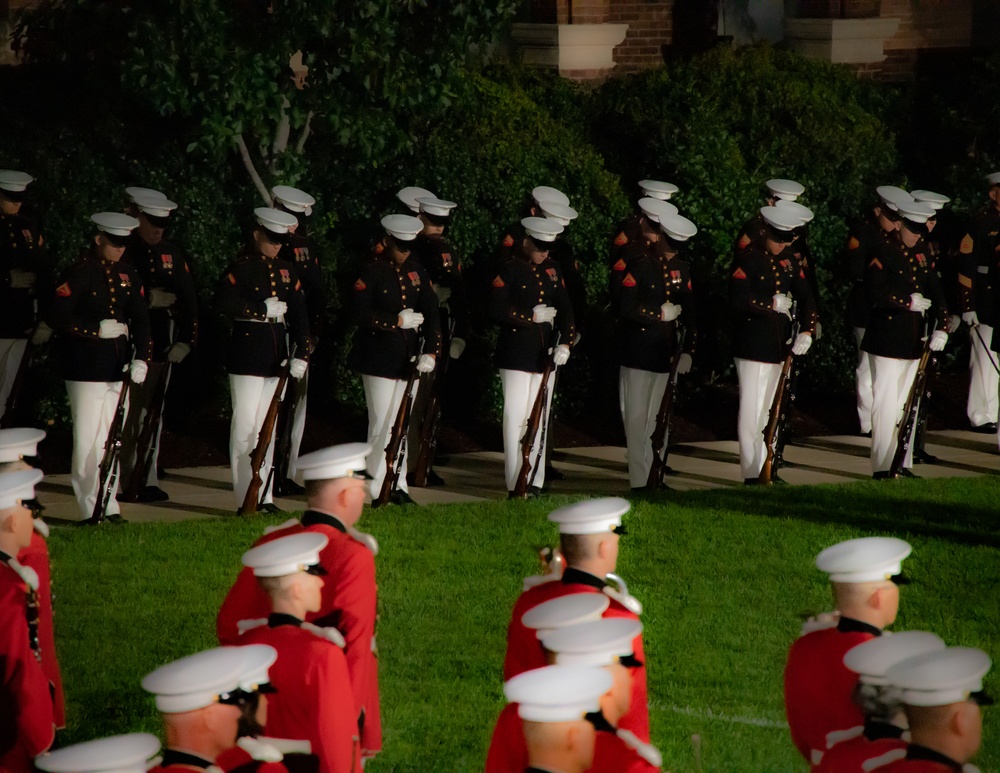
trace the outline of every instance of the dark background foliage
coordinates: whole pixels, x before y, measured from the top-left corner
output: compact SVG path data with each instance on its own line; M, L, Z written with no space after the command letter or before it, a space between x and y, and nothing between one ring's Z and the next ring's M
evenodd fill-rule
M238 248L259 195L233 142L241 137L264 184L295 183L319 200L309 226L319 243L329 290L329 328L314 364L315 410L363 415L359 381L344 367L352 333L341 302L378 233L379 216L401 209L393 194L402 185L421 185L459 203L450 232L468 281L483 289L497 241L506 227L523 215L531 187L548 183L566 192L581 215L567 231L589 285L588 335L560 381L562 417L601 416L614 423L616 382L606 297L606 254L616 226L640 195L635 181L648 177L673 181L682 189L675 202L700 230L688 249L700 297L700 346L692 386L730 378L725 283L735 235L761 203L764 179L781 175L806 185L805 203L817 212L810 237L821 290L824 336L810 354L803 389L843 389L851 383L855 348L840 314L846 289L838 270L848 224L872 204L875 185L890 183L935 189L952 196L961 215L983 205L982 175L1000 166L1000 57L941 69L909 86L888 86L859 81L842 68L809 60L770 46L722 47L657 70L612 78L599 87L583 86L512 64L484 65L480 55L511 16L510 3L458 4L430 25L433 3L283 3L279 16L247 1L235 15L213 0L165 5L137 0L109 11L109 3L87 0L77 3L51 2L21 30L29 64L0 70L0 110L7 140L0 147L0 167L25 169L36 177L32 199L54 262L64 268L87 242L91 212L122 208L126 184L159 188L181 204L170 236L188 252L205 306L202 345L177 376L175 421L182 425L225 416L229 406L221 363L225 331L210 307L211 289ZM455 371L460 387L450 404L450 422L473 424L497 409L498 385L490 362L492 331L481 326ZM42 421L65 419L62 389L50 368L34 392ZM295 89L286 60L297 45L310 68L306 89ZM322 36L310 35L310 24L330 27ZM284 148L273 142L285 128L290 136Z

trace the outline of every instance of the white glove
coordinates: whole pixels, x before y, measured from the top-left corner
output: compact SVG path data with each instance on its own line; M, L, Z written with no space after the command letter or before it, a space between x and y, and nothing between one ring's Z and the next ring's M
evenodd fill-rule
M661 305L661 321L666 322L670 322L678 318L682 311L682 307L668 301Z
M962 317L955 314L949 316L947 324L946 329L949 334L953 333L959 328L962 323Z
M553 361L556 367L560 367L566 364L570 356L570 349L568 345L562 344L556 346L553 356Z
M180 363L188 356L191 351L191 346L183 342L175 342L170 348L167 353L167 360L171 363Z
M692 367L693 361L691 355L687 353L682 353L678 360L677 369L677 373L683 375L689 373Z
M13 289L28 289L33 287L36 281L36 273L15 268L10 270L10 287Z
M408 308L404 308L399 314L397 322L399 328L405 330L418 328L424 323L424 316L420 313Z
M146 362L142 360L133 360L130 367L130 377L132 382L136 384L142 384L146 377L148 370L148 366Z
M942 330L935 330L932 334L930 339L929 346L930 350L937 352L941 351L944 349L948 339L948 334Z
M419 373L429 373L435 369L435 356L428 354L421 354L416 363L416 368Z
M128 327L123 323L118 322L113 319L105 319L100 321L99 330L99 337L102 339L115 339L119 337L128 335Z
M449 355L451 359L459 359L463 353L466 347L466 343L465 339L455 337L451 340L449 350Z
M269 762L279 762L283 760L283 754L276 747L249 736L245 736L238 739L236 744L249 755L254 761Z
M772 297L772 308L775 312L782 313L791 318L791 312L792 300L787 294L777 293Z
M292 378L299 380L305 375L308 363L304 360L297 358L292 358L289 367L289 373Z
M804 332L797 335L792 347L792 353L797 356L805 355L811 347L813 340L811 334Z
M557 314L557 310L553 307L548 306L544 304L540 304L533 307L533 322L540 324L553 322Z
M963 322L971 327L977 326L980 324L977 313L975 310L963 313L961 318Z
M816 323L815 336L815 340L818 341L822 338L822 327L821 322L817 321Z
M53 333L53 329L42 320L37 326L31 337L31 341L32 345L37 346L43 345L49 341Z
M435 284L432 286L438 300L438 305L443 305L447 303L451 296L452 292L451 288L445 287Z
M265 315L267 319L274 319L283 316L287 311L287 304L277 298L272 296L265 299L264 303L266 308L266 312Z
M177 295L161 288L154 288L150 290L149 300L151 308L167 308L171 306L177 301Z
M908 309L913 312L917 312L922 314L928 310L932 304L931 300L927 299L919 293L912 293L910 297L911 301Z

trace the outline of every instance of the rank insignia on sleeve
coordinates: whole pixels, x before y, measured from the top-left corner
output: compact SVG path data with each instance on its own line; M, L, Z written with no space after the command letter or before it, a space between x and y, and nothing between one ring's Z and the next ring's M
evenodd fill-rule
M625 259L621 258L613 265L612 270L615 271L624 271L626 267Z
M852 236L849 240L848 245L848 249L852 250L856 249L860 246L860 242L856 237Z
M739 240L737 245L738 249L745 249L751 242L750 237L745 233Z
M741 267L737 267L731 276L736 279L742 279L744 280L748 278L745 272Z
M627 273L624 278L622 282L623 287L634 287L638 284L635 279L631 274L632 273Z
M873 258L871 262L869 263L869 267L873 267L882 270L883 266L878 258Z
M376 244L374 248L374 253L379 256L384 250L384 245L381 241Z
M504 288L505 284L501 277L502 276L497 275L493 281L491 286L494 288Z
M232 273L228 273L227 277L229 281L232 285L236 285L237 281L235 277Z
M354 285L354 290L359 291L365 290L367 286L363 279L359 278Z
M972 280L968 277L962 274L958 274L958 281L960 285L966 288L971 289L973 285Z
M69 283L65 282L56 289L56 294L61 297L66 297L71 296L71 289Z
M514 246L514 237L507 233L503 241L503 246L508 248Z
M974 246L974 242L970 234L966 234L961 241L960 246L960 252L963 254L972 254Z
M616 246L622 246L628 243L628 237L624 232L620 232L613 241Z

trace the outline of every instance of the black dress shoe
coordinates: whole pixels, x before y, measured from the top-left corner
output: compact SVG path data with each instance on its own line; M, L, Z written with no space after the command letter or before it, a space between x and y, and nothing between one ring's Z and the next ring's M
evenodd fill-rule
M446 485L444 480L432 469L428 471L427 475L426 486L442 486Z
M545 469L545 476L547 481L560 481L566 479L565 475L551 465L547 465Z
M529 486L527 494L528 498L536 498L544 496L544 492L540 487L534 486Z
M390 496L390 500L393 504L402 505L415 505L416 503L409 495L407 492L397 488Z
M893 479L888 471L878 471L874 472L872 478L875 480L886 480Z
M744 486L754 486L761 485L758 478L754 477L755 478L748 478L744 479Z
M983 434L996 434L998 430L998 426L996 422L989 422L971 428L972 432Z
M919 477L914 474L910 469L906 468L901 468L899 472L899 478L913 478L915 479Z
M272 502L267 503L259 504L257 508L257 512L262 513L269 514L273 514L277 513L282 512L280 508Z
M306 490L294 481L287 478L275 484L274 489L274 493L279 496L285 496L283 497L302 495Z
M167 493L157 486L145 486L139 493L137 497L137 502L155 502L166 501L170 498Z
M872 436L872 432L873 431L869 430L865 432L861 432L858 434L862 437L871 438Z
M105 522L112 524L119 525L128 523L129 522L118 513L110 513L105 516Z
M919 450L913 452L913 464L935 464L939 462L939 458L930 454L923 450Z

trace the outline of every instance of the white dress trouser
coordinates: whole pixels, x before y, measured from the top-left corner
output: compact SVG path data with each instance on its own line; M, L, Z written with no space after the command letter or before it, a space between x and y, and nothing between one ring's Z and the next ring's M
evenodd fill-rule
M366 470L372 477L370 488L372 499L378 498L387 472L387 463L385 450L401 403L406 390L407 381L366 375L362 375L368 414L368 442L372 447L372 451L366 462ZM403 447L399 457L401 466L396 488L405 492L409 489L406 482L407 466L406 459L407 449ZM415 380L414 389L418 387L419 381Z
M299 456L306 419L309 372L308 368L303 377L297 380L292 380L288 388L296 390L295 395L298 399L292 419L289 448L289 456L287 468L289 479L298 477L297 468L297 461Z
M978 330L971 328L969 332L971 345L970 358L970 385L967 406L967 416L974 427L998 421L998 416L1000 377L996 371L997 355L987 348L992 344L993 327L980 324Z
M902 418L904 407L917 372L919 360L889 358L869 354L873 379L872 433L871 456L873 473L888 471L897 448L898 425ZM904 468L912 468L913 440L916 427L915 421L910 434L909 448L903 463Z
M623 404L623 420L626 437L630 486L634 488L646 486L653 461L652 436L663 395L671 374L621 367L619 381L621 400ZM669 437L665 436L661 457L666 450Z
M252 479L250 455L256 446L259 434L279 380L277 377L263 377L229 374L232 403L232 414L230 444L230 457L234 496L238 507L242 506L245 495ZM264 492L263 487L271 468L274 448L274 438L272 433L265 456L264 464L260 471L262 483L263 504L272 502L273 483Z
M5 414L7 402L13 387L21 361L27 345L27 339L0 339L0 418Z
M99 471L109 430L114 417L123 382L66 381L73 427L73 450L71 468L71 482L83 519L91 518L98 495ZM116 514L120 512L116 498L118 483L117 478L104 514Z
M513 491L516 485L521 466L521 441L526 429L527 421L541 385L542 374L515 370L499 369L504 399L504 405L502 425L503 432L506 486L509 491ZM530 451L529 458L534 476L529 486L543 488L545 477L545 452L548 441L548 429L547 424L539 427ZM550 414L553 391L549 388L546 410L546 418Z
M735 358L740 391L738 422L738 439L740 455L741 474L744 480L758 478L766 458L766 448L763 436L782 369L782 363L767 363Z
M856 369L856 383L857 409L861 433L865 434L872 430L872 404L873 400L872 377L868 353L860 349L866 328L854 327L854 335L858 350L858 363Z

